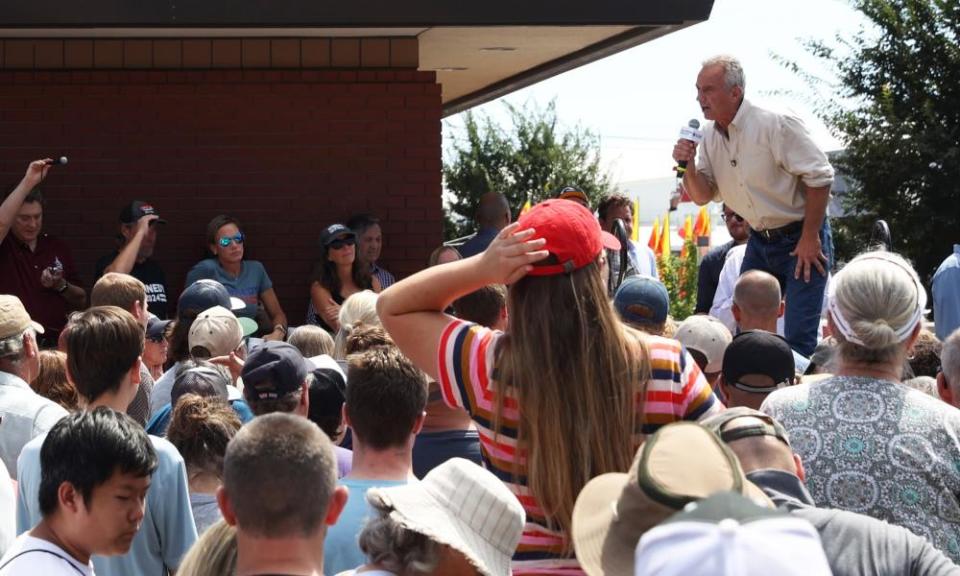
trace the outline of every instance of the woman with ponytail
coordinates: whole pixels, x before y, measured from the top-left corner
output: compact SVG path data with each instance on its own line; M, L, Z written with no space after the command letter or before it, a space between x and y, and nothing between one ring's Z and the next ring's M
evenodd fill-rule
M837 344L833 361L834 378L782 389L768 396L761 409L783 423L789 433L794 451L801 457L809 491L819 507L856 511L906 528L926 538L956 563L960 563L960 411L939 400L901 384L902 369L921 330L927 294L916 272L902 257L890 252L867 252L850 261L834 278L828 298L828 321Z
M582 574L570 541L571 515L578 492L592 477L609 472L626 472L643 437L671 421L700 419L722 409L696 364L677 342L647 335L621 324L609 301L603 272L605 248L619 249L619 241L601 230L596 218L583 205L557 198L539 204L501 231L484 253L425 270L384 290L378 301L379 318L401 351L437 382L445 403L468 411L478 428L484 465L504 481L525 508L527 523L513 562L513 574ZM456 299L489 284L508 284L508 332L495 331L446 315L443 311Z
M339 328L334 339L334 359L341 360L346 360L346 342L354 332L364 327L380 327L381 323L377 313L376 305L378 296L374 291L364 290L350 296L344 301L339 310L338 319Z
M227 445L241 426L241 421L229 404L219 397L202 397L195 394L187 394L177 400L167 432L167 438L177 449L185 461L188 477L191 504L198 535L222 517L216 501L216 493L222 482L223 461Z

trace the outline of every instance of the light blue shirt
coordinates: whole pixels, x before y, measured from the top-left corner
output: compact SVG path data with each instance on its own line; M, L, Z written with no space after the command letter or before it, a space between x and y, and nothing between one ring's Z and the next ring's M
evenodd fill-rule
M932 284L933 304L936 335L942 342L960 326L960 244L954 244L954 253L942 262L933 277Z
M192 513L184 461L174 446L164 439L149 436L158 457L158 466L152 477L142 524L127 554L108 557L92 556L97 576L161 576L178 567L182 558L197 539L197 533ZM40 452L45 435L36 438L26 445L20 455L18 467L17 532L22 533L28 531L42 519L38 498L41 477Z
M235 311L236 315L255 319L260 298L260 294L272 288L272 283L261 262L249 260L242 261L240 275L234 278L224 270L215 258L209 258L199 262L188 272L185 285L189 286L199 279L214 279L223 285L231 296L241 299L246 305L245 309Z
M324 549L324 571L328 574L336 574L366 564L368 560L359 548L358 537L369 517L374 517L376 513L366 500L367 490L371 488L388 487L404 485L407 481L367 480L359 480L343 478L339 484L347 487L349 491L347 502L336 524L329 529L325 538Z
M151 412L148 421L155 417L164 407L170 405L172 389L176 379L176 374L182 362L177 362L162 374L155 382L151 391L150 402Z
M10 478L16 478L17 459L23 447L32 439L47 432L62 418L67 415L67 411L59 405L36 393L24 380L13 374L0 371L0 459L9 473Z

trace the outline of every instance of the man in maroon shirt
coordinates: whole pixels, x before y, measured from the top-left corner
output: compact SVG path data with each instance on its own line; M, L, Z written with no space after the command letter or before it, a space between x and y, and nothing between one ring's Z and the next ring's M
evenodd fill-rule
M43 199L39 190L34 189L44 178L50 167L50 159L32 161L22 180L0 205L0 294L10 294L18 296L33 319L44 327L42 346L55 347L58 335L65 324L67 312L85 307L86 294L80 283L71 253L65 242L42 233Z

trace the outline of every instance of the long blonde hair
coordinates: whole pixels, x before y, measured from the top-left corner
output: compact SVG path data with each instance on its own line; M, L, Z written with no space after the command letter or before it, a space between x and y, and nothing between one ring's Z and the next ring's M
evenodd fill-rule
M525 277L511 287L508 302L511 328L499 351L496 380L498 387L495 428L500 433L505 395L515 395L519 406L518 448L526 453L527 484L545 514L547 523L569 534L573 507L578 493L591 478L607 472L625 472L631 465L639 435L644 391L651 373L649 355L641 333L622 325L610 303L597 261L571 274L543 277Z
M177 576L231 576L235 574L237 553L236 528L227 524L224 520L220 520L205 530L184 557L177 571Z

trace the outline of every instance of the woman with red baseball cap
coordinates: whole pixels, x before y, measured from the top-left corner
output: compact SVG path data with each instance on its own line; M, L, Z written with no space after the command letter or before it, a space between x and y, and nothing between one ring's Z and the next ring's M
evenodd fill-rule
M539 204L500 232L485 252L469 258L429 268L388 288L377 301L381 321L402 351L439 383L446 404L467 410L479 429L484 464L511 488L527 512L527 524L514 558L514 574L581 574L569 537L573 505L580 490L594 475L627 470L643 437L671 421L700 419L722 409L696 365L677 342L644 334L621 324L609 301L602 271L606 248L620 249L618 240L602 230L589 210L570 200L554 199ZM510 285L508 302L510 328L503 334L446 315L442 311L456 299L483 286L498 283Z

